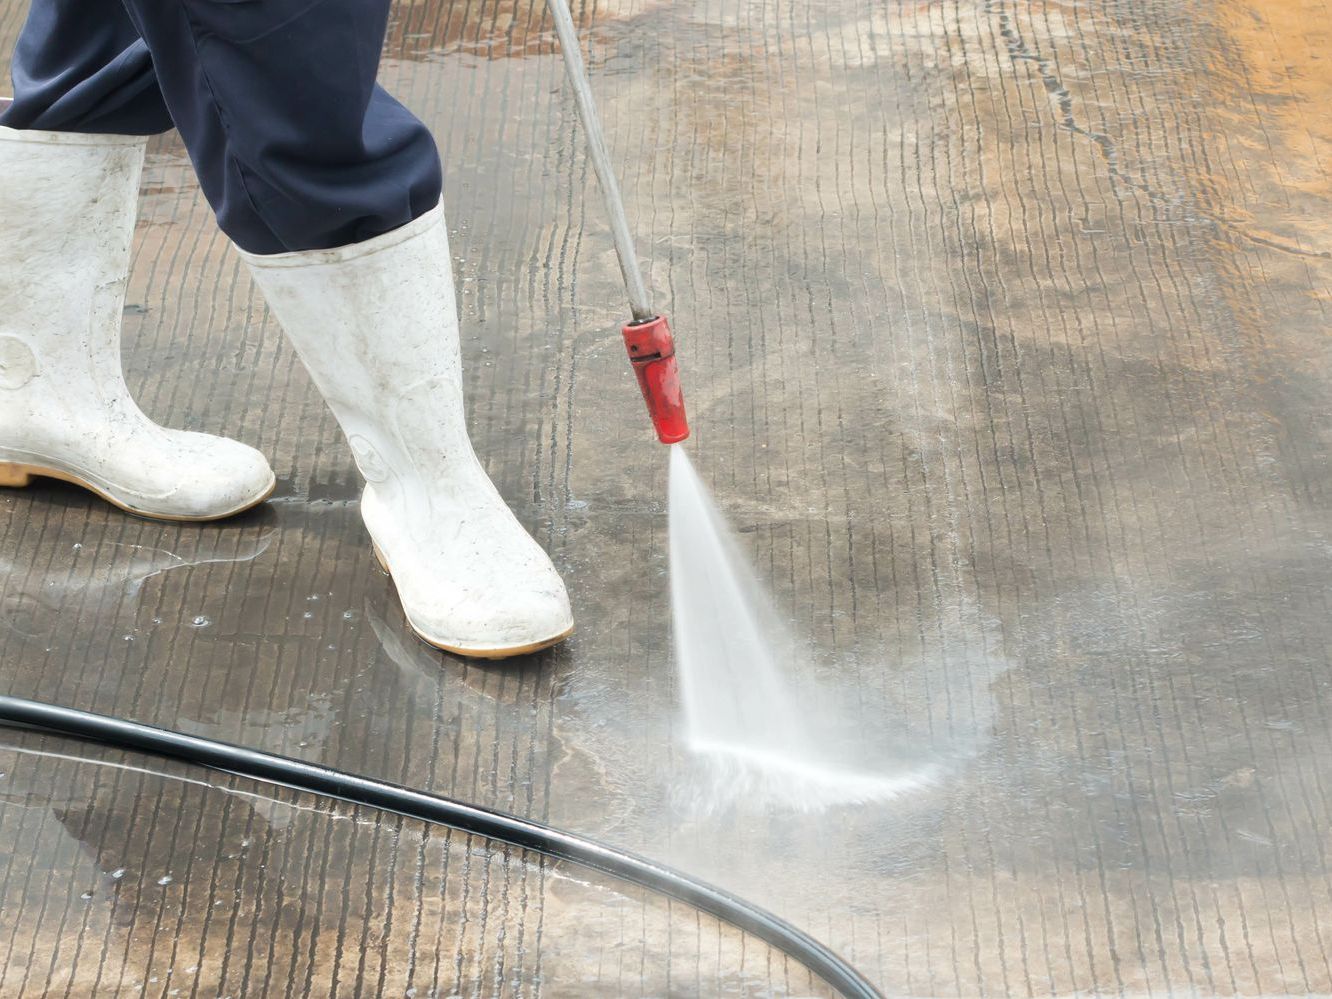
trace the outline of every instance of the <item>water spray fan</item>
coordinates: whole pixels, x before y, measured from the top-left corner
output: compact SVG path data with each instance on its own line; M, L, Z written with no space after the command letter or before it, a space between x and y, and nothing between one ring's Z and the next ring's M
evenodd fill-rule
M590 88L573 20L566 0L547 0L559 39L568 77L583 126L589 151L610 218L612 233L633 319L622 328L623 339L658 438L663 444L674 444L687 439L689 433L672 334L667 319L654 311L637 259L620 192Z

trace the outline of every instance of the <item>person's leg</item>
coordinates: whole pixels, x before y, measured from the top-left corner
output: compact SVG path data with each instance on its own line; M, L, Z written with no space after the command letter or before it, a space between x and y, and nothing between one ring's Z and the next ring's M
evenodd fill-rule
M471 449L464 413L458 327L437 152L426 128L374 83L389 0L126 0L154 56L162 89L223 227L242 250L252 273L346 434L358 467L367 479L360 510L381 560L391 570L409 623L424 640L453 652L496 657L535 651L565 638L574 628L567 592L550 560L508 509Z
M6 108L0 134L0 292L0 486L26 486L34 476L73 480L138 515L196 521L230 515L262 501L273 489L274 477L262 454L233 440L158 427L137 408L123 380L120 351L120 322L147 134L171 125L144 46L121 8L104 0L36 0L14 58L15 102Z
M427 643L455 653L496 658L533 652L562 640L574 630L567 591L549 558L511 513L474 454L465 423L458 320L443 206L395 231L343 248L272 255L244 255L253 275L348 438L354 458L366 481L360 511L383 567L392 575L409 624Z
M334 247L366 240L411 222L438 204L442 185L440 161L430 131L375 83L390 0L124 0L131 17L151 53L160 87L222 229L245 251L263 254Z
M137 135L148 135L169 130L173 123L160 93L149 50L123 8L114 0L34 0L10 60L14 95L0 115L0 125L19 130Z

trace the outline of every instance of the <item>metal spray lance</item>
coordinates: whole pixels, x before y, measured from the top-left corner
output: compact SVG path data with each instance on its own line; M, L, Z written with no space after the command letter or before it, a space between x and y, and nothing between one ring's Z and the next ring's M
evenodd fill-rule
M566 0L548 0L591 158L609 214L614 242L633 318L622 329L623 339L658 438L664 444L675 444L689 437L689 432L672 335L666 318L655 313L638 263L617 180L611 163L590 87L573 20Z

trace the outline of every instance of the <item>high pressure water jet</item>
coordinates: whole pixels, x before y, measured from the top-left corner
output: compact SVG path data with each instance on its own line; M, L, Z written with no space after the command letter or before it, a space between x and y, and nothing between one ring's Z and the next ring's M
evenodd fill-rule
M938 777L937 765L927 759L901 756L863 738L843 688L814 674L811 652L779 612L682 448L671 452L669 519L670 579L674 644L686 744L707 766L718 803L741 800L805 812L893 799L929 787Z

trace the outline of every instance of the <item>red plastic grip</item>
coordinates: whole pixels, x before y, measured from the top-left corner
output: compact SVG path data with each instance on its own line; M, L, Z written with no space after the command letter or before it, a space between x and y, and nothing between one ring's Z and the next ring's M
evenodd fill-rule
M659 316L646 322L627 324L622 330L625 344L659 441L666 444L678 443L689 437L689 432L672 335L665 317Z

